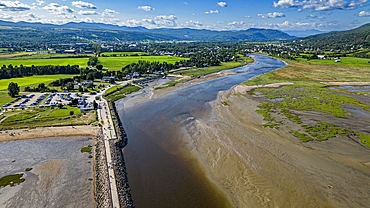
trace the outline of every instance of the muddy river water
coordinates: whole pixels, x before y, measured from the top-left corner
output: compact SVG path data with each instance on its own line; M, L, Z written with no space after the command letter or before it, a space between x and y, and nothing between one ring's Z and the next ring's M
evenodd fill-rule
M212 107L209 102L216 100L219 92L231 89L231 87L260 74L266 73L285 66L283 62L263 56L256 56L257 64L228 70L239 74L208 81L186 87L165 96L128 106L123 107L118 103L118 107L123 125L128 135L129 141L124 153L129 179L135 205L140 207L232 207L231 201L223 191L210 180L197 159L189 148L190 143L189 136L184 130L185 126L196 119L206 121L213 118Z

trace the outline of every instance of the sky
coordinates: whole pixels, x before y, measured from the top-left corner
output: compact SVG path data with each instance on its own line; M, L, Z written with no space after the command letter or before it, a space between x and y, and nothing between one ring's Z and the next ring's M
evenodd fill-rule
M313 29L322 31L343 30L351 29L370 22L370 0L253 0L227 0L223 1L205 0L138 0L134 1L120 0L107 0L103 1L91 0L86 1L66 0L32 0L4 1L0 0L0 20L16 22L20 21L59 24L71 22L91 22L133 27L141 26L148 28L187 28L217 30L244 30L250 28L259 28L276 29L284 31L291 30L309 30Z

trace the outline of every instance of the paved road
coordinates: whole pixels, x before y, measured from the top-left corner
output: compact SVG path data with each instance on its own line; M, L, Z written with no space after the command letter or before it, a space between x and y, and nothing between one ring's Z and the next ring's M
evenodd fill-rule
M113 207L117 208L121 207L119 205L119 201L117 189L115 176L113 166L111 155L110 147L109 142L110 139L114 139L117 137L116 136L112 122L111 115L109 109L108 104L106 100L102 99L103 100L99 102L99 105L101 109L98 109L98 118L104 122L103 126L104 142L105 143L107 160L108 172L110 183L110 187L112 198Z

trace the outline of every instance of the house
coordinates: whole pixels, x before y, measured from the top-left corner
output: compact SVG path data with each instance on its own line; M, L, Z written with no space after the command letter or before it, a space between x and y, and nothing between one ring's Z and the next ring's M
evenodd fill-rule
M75 54L77 51L73 49L69 50L64 50L64 53L67 54Z
M338 60L333 61L335 62L340 62L339 58Z
M135 77L140 77L140 73L136 72L134 72L132 76Z
M317 55L318 59L325 59L327 58L323 55L318 55L318 57Z
M85 80L80 84L84 87L88 86L87 85L91 83L92 85L93 83L93 81L91 80Z
M112 77L115 81L116 79L116 77L114 76L103 76L102 81L105 82L109 82L111 78L112 80Z

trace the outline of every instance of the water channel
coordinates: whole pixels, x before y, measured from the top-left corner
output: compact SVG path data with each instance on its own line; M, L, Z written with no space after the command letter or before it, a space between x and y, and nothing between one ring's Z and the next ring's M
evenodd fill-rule
M227 195L223 190L210 180L202 167L195 154L189 151L189 139L183 127L196 119L209 120L213 117L212 108L209 102L216 100L219 92L224 91L255 76L269 72L285 66L283 62L269 57L256 55L255 59L258 63L254 65L250 65L228 70L238 74L219 78L186 87L168 95L138 103L134 105L122 107L124 103L117 103L121 119L129 139L128 144L124 150L125 159L131 191L135 205L140 208L145 207L231 207L232 205Z

